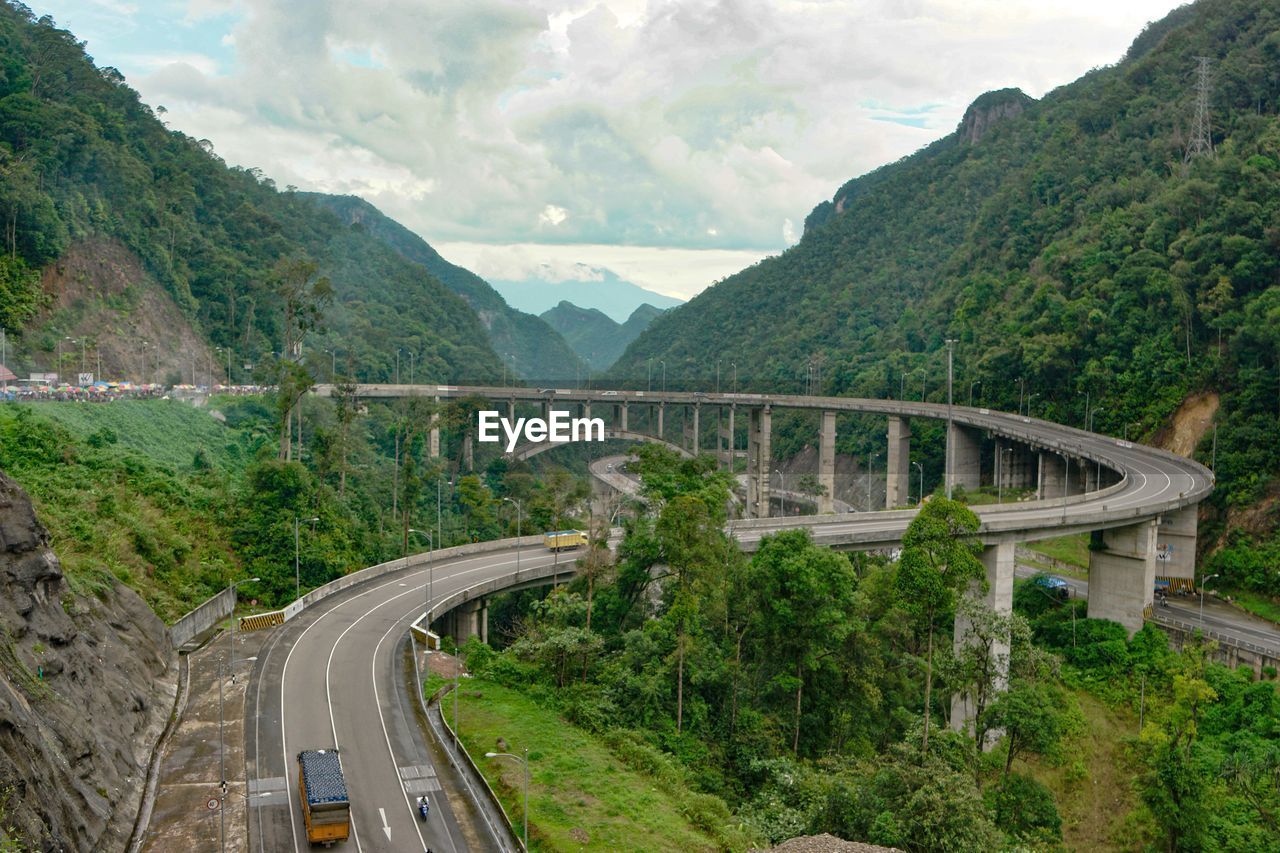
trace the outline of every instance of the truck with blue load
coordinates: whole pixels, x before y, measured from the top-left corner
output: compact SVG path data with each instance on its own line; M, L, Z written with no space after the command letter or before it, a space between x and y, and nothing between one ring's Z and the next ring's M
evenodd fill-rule
M302 750L298 755L299 773L299 788L307 838L311 844L320 843L327 847L338 841L346 841L350 833L350 803L337 749Z

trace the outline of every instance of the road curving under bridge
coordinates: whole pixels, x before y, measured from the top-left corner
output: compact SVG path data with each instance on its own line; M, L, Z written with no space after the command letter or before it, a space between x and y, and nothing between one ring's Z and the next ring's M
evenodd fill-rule
M431 818L421 823L413 811L413 793L448 771L437 766L413 710L398 656L409 625L427 609L429 588L435 604L448 599L468 609L468 619L452 621L454 629L479 634L475 602L502 589L531 583L531 574L557 574L572 556L547 553L526 538L523 545L435 560L422 554L410 556L401 569L352 586L306 607L277 629L255 664L246 705L248 775L252 793L249 814L252 851L306 850L296 792L294 753L304 748L339 747L352 796L353 849L364 851L503 849L500 839L465 829L454 813L468 807L436 792ZM1081 531L1093 531L1096 578L1089 611L1137 628L1150 601L1158 530L1163 518L1186 517L1213 488L1213 476L1198 463L1152 448L1023 416L953 406L953 421L1000 438L1087 460L1116 472L1115 483L1083 494L977 508L990 587L988 604L1004 611L1011 606L1014 548L1017 542ZM557 391L551 395L528 389L361 385L356 394L365 399L411 396L454 398L479 396L504 401L600 405L616 404L801 408L913 418L946 418L946 407L930 403L734 394L705 395L639 392ZM805 527L822 543L849 549L891 548L898 543L915 510L733 521L730 531L745 550L753 550L764 536L779 529ZM966 720L965 700L960 696L952 717ZM1107 607L1094 611L1094 596L1112 603Z

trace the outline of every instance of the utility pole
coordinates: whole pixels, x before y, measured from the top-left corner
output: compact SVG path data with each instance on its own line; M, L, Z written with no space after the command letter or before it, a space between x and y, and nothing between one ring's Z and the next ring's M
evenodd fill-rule
M1211 58L1206 56L1197 56L1195 112L1190 136L1184 157L1184 165L1189 165L1192 160L1198 157L1205 156L1212 159L1215 155L1212 142L1212 132L1209 102L1212 90L1209 65Z
M946 339L947 353L947 426L945 462L946 468L946 496L948 500L952 499L953 478L952 439L953 426L952 415L953 357L953 347L956 339Z

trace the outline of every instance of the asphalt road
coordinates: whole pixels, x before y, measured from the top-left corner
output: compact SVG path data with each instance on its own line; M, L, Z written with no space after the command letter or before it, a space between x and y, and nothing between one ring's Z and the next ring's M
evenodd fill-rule
M1211 596L1205 597L1202 618L1199 596L1169 596L1167 606L1155 605L1154 620L1158 622L1172 620L1185 626L1202 628L1233 640L1266 649L1280 656L1280 628L1270 622L1260 619ZM1074 598L1085 601L1088 596L1088 584L1086 580L1054 574L1070 586ZM1040 569L1019 565L1014 572L1018 578L1027 578L1042 573Z
M420 731L413 698L406 690L400 644L410 625L426 608L426 588L431 570L425 567L398 572L344 591L309 608L279 628L256 661L247 698L246 761L250 783L250 849L254 851L309 851L298 795L296 755L302 749L339 747L352 806L353 835L346 848L361 851L421 851L429 848L435 853L455 853L473 848L465 840L453 810L470 806L448 802L435 780L440 775ZM437 601L468 586L514 572L517 560L515 549L456 558L434 565L433 596ZM525 547L520 562L525 570L553 562L557 558L544 550ZM424 790L432 803L430 819L421 822L412 804ZM491 839L483 839L480 849L492 849Z

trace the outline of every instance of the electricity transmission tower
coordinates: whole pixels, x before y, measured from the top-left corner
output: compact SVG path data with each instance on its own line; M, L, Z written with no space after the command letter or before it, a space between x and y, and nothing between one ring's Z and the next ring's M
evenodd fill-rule
M1184 164L1189 164L1195 157L1206 156L1212 158L1214 154L1209 106L1211 91L1210 66L1210 57L1200 56L1197 59L1197 73L1195 111L1192 129L1185 153Z

